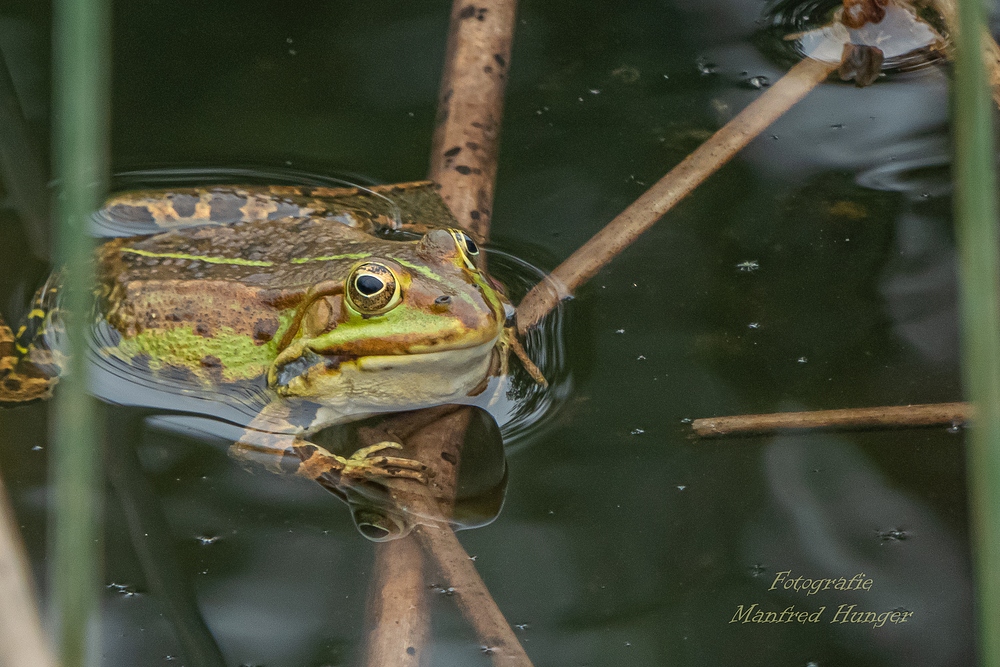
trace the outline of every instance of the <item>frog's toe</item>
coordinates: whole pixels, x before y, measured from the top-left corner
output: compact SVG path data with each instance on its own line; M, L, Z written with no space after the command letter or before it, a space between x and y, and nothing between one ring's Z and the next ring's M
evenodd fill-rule
M400 457L373 454L386 448L401 449L401 444L390 442L384 442L357 450L350 458L341 460L344 466L340 473L342 477L375 480L388 478L401 479L410 479L426 485L429 471L427 466L417 460Z

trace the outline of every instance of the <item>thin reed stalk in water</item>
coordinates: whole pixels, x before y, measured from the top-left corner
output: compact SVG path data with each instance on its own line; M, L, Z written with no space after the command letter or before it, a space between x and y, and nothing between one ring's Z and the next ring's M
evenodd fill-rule
M54 4L54 147L58 194L55 205L58 221L57 262L64 267L63 303L69 350L66 375L55 397L51 470L54 488L50 577L57 643L63 667L81 667L95 660L99 654L100 512L103 489L101 481L98 424L95 402L87 393L86 370L87 326L90 319L92 275L91 248L86 232L90 214L99 206L107 178L108 78L110 11L108 0L57 0Z
M14 83L2 51L0 51L0 178L14 201L24 233L36 258L46 262L49 258L49 230L47 178L40 153L32 138L14 87Z
M775 413L731 416L695 419L692 423L692 429L697 436L709 438L742 435L762 435L791 430L834 429L839 430L884 428L885 429L924 426L958 425L966 423L971 418L971 406L965 403L932 404Z
M968 437L967 459L973 544L977 589L980 664L986 667L1000 667L1000 234L997 227L998 213L993 113L981 51L984 10L980 1L961 1L958 10L953 106L956 239L958 245L963 385L976 410L976 419Z

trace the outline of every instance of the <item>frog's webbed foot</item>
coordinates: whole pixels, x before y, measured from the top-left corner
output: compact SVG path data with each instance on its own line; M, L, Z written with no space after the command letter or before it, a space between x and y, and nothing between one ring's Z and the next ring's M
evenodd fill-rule
M429 469L423 464L413 459L378 453L388 449L403 449L401 444L394 442L382 442L359 449L348 457L336 455L306 439L308 434L306 430L290 428L283 433L253 427L262 425L259 421L245 429L240 440L230 447L230 455L243 462L258 464L275 473L292 474L319 482L325 486L341 486L363 481L380 482L389 479L407 479L426 484L428 480Z
M330 474L338 475L341 480L383 481L387 479L409 479L426 485L428 479L428 467L417 460L393 456L375 454L386 449L402 449L402 444L386 441L359 449L349 457L338 456L310 443L300 445L294 448L294 453L300 460L295 474L316 480Z

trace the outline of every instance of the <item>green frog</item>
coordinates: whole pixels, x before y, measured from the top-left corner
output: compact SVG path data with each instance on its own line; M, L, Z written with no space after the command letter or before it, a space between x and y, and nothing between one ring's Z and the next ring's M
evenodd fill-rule
M505 373L509 350L523 354L512 327L514 310L500 286L481 269L482 254L476 242L460 229L431 182L419 182L369 188L261 187L230 186L129 192L112 197L96 216L104 230L119 234L96 248L97 305L91 347L94 393L111 402L149 405L157 401L142 398L151 390L170 397L165 406L211 417L235 427L233 456L319 481L334 479L338 485L397 477L426 483L428 471L417 461L392 455L399 443L382 442L342 458L309 441L310 435L325 427L382 412L414 409L456 401L484 390L490 377ZM49 397L64 363L58 275L38 291L32 310L16 333L0 320L0 403L15 404ZM530 371L543 381L525 356Z

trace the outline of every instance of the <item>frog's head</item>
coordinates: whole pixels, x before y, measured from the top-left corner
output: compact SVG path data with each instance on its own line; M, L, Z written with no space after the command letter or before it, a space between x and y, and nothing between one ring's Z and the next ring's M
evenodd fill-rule
M512 308L490 278L477 268L479 249L462 231L437 229L414 242L383 242L375 253L355 263L343 280L327 281L314 287L299 307L280 352L268 371L268 385L281 395L307 397L325 404L356 402L383 409L433 404L466 395L486 378L497 345Z

